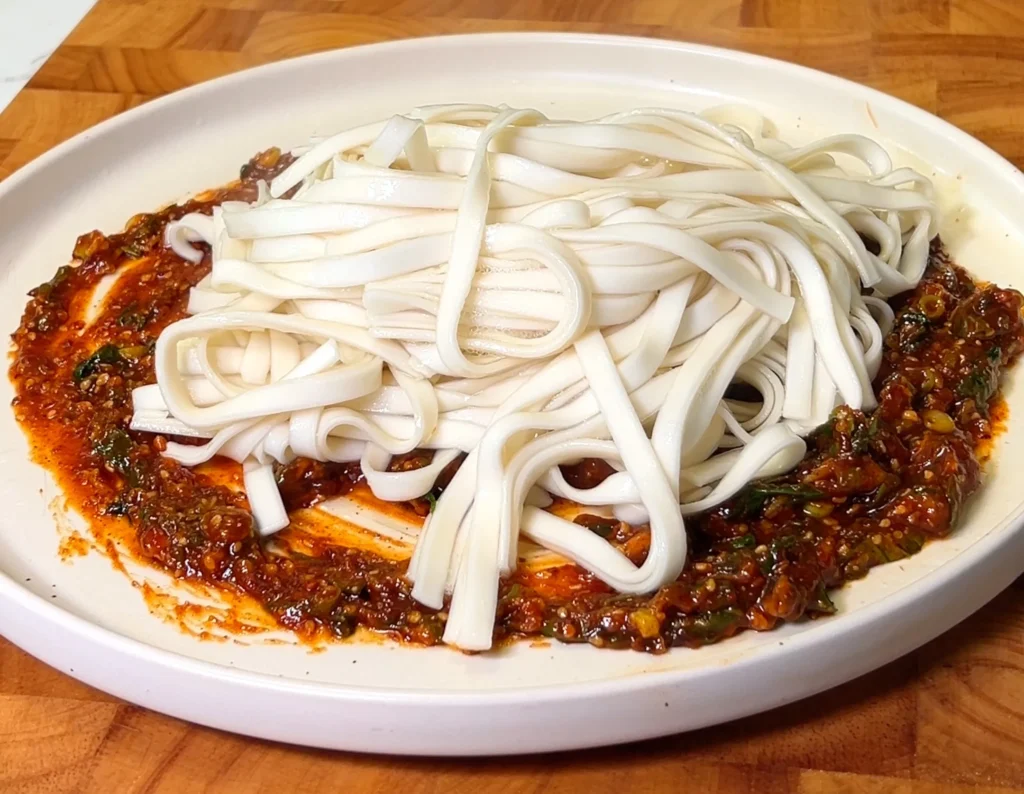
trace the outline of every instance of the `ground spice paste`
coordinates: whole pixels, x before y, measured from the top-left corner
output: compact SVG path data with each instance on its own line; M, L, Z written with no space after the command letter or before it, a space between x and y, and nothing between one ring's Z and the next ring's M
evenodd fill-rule
M880 406L868 414L841 406L810 438L808 455L792 473L752 484L727 503L687 522L691 552L679 580L647 596L619 595L574 565L518 571L500 585L496 640L538 635L596 646L662 652L673 646L702 646L747 629L768 630L783 622L833 613L829 591L881 564L903 558L953 529L965 501L980 485L979 451L999 421L998 385L1001 372L1019 353L1024 339L1021 293L974 282L935 245L926 277L913 292L895 299L896 325L885 341L884 363L874 385ZM163 327L184 316L189 291L210 269L209 253L196 265L162 247L163 226L189 212L209 212L222 200L255 200L258 181L270 179L292 160L273 148L247 162L236 183L156 213L135 216L120 235L91 232L78 239L71 263L34 290L14 339L10 373L17 395L12 406L38 460L54 474L72 505L98 528L116 526L133 554L175 576L253 598L281 625L305 638L346 637L361 627L427 646L440 642L447 615L416 603L404 574L407 563L321 539L304 544L302 553L270 547L256 535L245 495L210 474L213 467L237 476L238 464L222 459L193 471L161 456L168 439L129 430L132 389L154 381L152 348ZM299 458L276 473L289 512L361 487L358 464L327 464ZM574 519L618 546L638 566L647 555L650 531L585 513ZM604 461L586 460L562 470L572 486L592 488L612 472ZM102 278L120 272L97 317L86 323L93 290ZM442 474L433 492L409 507L425 516L461 462L457 460ZM392 470L427 465L433 452L419 450L392 460Z

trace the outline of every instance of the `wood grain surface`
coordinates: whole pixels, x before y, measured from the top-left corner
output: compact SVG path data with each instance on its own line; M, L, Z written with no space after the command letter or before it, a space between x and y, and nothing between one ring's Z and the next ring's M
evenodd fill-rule
M852 683L806 701L743 721L693 734L619 748L508 760L406 760L310 751L220 733L139 709L69 679L0 640L0 792L388 792L731 792L821 794L1024 793L1024 578L973 617L920 650ZM289 56L395 38L474 31L565 30L633 34L704 42L780 57L873 85L951 120L1019 164L1024 164L1024 0L101 0L0 117L0 179L78 131L156 96L226 73Z

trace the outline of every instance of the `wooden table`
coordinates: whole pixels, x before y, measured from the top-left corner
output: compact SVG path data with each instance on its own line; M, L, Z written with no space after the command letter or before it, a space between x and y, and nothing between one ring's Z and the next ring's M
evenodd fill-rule
M37 792L379 792L651 792L658 791L931 794L935 792L1024 792L1024 578L972 618L910 656L826 694L732 725L629 747L511 760L402 760L309 751L228 735L168 718L116 700L51 670L0 639L0 791ZM706 42L781 57L879 87L953 121L1019 164L1024 163L1024 3L1020 0L101 0L0 118L0 179L72 134L158 95L233 71L290 56L343 46L430 34L501 30L566 30L636 34Z

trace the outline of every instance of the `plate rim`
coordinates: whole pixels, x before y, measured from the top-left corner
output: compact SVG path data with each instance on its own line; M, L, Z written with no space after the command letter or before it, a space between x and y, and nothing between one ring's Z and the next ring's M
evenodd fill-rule
M889 94L838 76L784 60L728 48L668 39L571 32L493 32L408 38L341 48L287 58L235 72L172 92L114 116L65 140L0 182L0 197L13 191L90 138L100 136L173 103L184 102L201 93L252 79L253 75L284 71L319 61L359 57L366 49L396 51L497 42L519 42L547 46L566 44L637 47L653 51L676 51L751 65L770 65L773 70L840 89L845 96L885 104L889 109L924 124L953 144L968 149L1024 196L1024 173L981 141L935 115ZM46 601L0 570L0 599L26 610L32 617L123 656L218 683L237 685L251 691L275 690L279 693L369 704L400 703L435 707L498 706L520 702L526 697L533 703L566 702L695 682L718 674L723 667L646 671L613 678L578 683L512 687L498 690L451 690L407 689L307 681L229 667L158 647L91 622ZM888 613L894 614L970 572L981 561L997 554L1024 534L1024 507L1023 503L975 543L935 569L876 602L848 614L835 617L817 627L729 662L726 666L737 672L770 658L779 663L793 655L811 652L837 632L856 633ZM915 640L886 654L885 663L923 644ZM943 617L925 641L948 629L963 617L950 621ZM66 673L102 690L103 685L71 673ZM1012 578L993 589L986 602L1011 582ZM861 672L880 666L870 662ZM815 694L810 691L786 702Z

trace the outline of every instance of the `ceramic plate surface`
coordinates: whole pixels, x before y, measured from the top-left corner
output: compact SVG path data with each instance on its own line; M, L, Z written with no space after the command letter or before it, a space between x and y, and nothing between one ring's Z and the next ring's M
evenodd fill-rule
M899 563L885 565L837 594L838 616L762 634L752 632L699 651L679 649L659 657L574 646L523 643L480 657L380 642L339 643L318 654L291 643L201 641L151 614L138 590L99 553L61 563L56 550L69 521L59 511L59 494L42 470L28 462L27 445L9 410L0 411L0 632L39 659L85 682L151 709L222 729L299 744L381 753L444 754L520 753L574 748L646 738L723 722L802 698L867 672L924 643L987 602L1024 570L1021 473L1024 447L1024 390L1019 366L1005 389L1012 417L987 469L985 483L954 535ZM91 229L118 231L130 216L230 180L254 152L272 145L295 146L310 138L427 103L461 101L536 107L551 116L582 118L642 105L694 109L738 101L762 110L790 143L837 132L861 132L882 141L898 159L932 175L943 197L943 235L957 260L982 279L1024 289L1024 176L983 144L921 110L869 89L793 65L730 51L660 41L592 36L506 34L413 40L325 53L243 72L152 102L79 135L0 184L0 311L5 333L14 331L28 291L65 263L78 234ZM0 403L14 396L4 377ZM162 587L159 574L142 572Z

